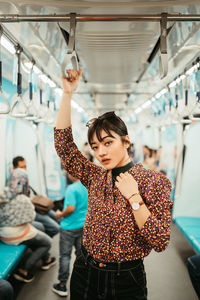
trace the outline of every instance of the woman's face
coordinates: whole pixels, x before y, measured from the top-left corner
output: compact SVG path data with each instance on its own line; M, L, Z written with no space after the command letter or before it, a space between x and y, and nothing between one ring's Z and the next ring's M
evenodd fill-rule
M102 141L100 142L97 138L96 133L94 133L94 135L92 139L91 147L93 151L93 153L95 157L105 168L109 170L114 168L123 166L127 164L130 160L127 150L128 146L129 148L129 143L124 143L119 135L114 132L115 131L110 131L113 137L109 136L104 130L102 130L101 135ZM127 135L125 140L129 141L129 137Z

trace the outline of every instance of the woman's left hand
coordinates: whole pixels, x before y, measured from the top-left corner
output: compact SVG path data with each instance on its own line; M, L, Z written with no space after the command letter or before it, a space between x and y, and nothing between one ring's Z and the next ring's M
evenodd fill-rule
M138 190L138 185L135 179L134 179L132 175L127 172L123 173L120 173L120 175L116 177L117 181L116 180L115 184L123 196L127 199L129 199L130 198L132 194L140 192Z

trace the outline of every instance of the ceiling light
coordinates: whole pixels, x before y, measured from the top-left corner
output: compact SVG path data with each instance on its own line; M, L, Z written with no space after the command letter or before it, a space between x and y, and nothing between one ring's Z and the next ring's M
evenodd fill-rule
M56 86L55 82L48 78L48 82L46 83L48 83L50 87L55 88Z
M196 67L194 66L192 67L185 72L187 73L185 74L190 75L195 71Z
M35 65L32 65L34 64L30 61L26 61L28 62L24 62L25 67L26 67L30 70L33 66L33 72L37 74L38 74L42 73L40 69Z
M139 107L135 110L135 114L137 114L141 112L143 110L141 109L143 108Z
M189 120L186 119L182 119L181 122L183 124L191 124L192 122L192 120L187 119Z
M142 106L143 110L144 109L151 105L151 100L149 100L145 102Z
M180 77L181 80L184 80L186 76L185 74L182 74Z
M177 83L175 79L174 81L172 81L169 85L170 88L176 86Z
M6 49L12 54L16 53L15 47L14 46L8 39L3 36L1 38L1 45Z
M33 65L32 62L28 61L26 62L24 62L25 67L28 67L26 68L31 69Z
M159 99L161 95L161 93L159 92L154 96L158 99Z
M165 88L163 89L162 89L160 93L162 94L160 95L165 95L163 94L167 93L168 90Z
M38 67L34 65L33 67L33 71L37 74L40 74L41 72L41 71Z
M74 100L71 101L72 107L73 107L79 111L80 112L84 112L84 109L77 104Z
M55 92L61 96L62 96L62 92L63 92L61 88L57 88L56 87Z
M162 126L161 129L162 132L166 130L166 127L164 126Z
M40 74L42 75L39 75L39 77L44 83L48 83L49 78L44 74Z

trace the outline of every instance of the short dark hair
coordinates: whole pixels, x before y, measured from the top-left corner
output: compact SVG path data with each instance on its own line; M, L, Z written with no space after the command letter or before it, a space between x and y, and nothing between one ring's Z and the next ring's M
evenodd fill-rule
M88 133L88 139L90 146L91 144L94 133L96 133L97 139L101 142L102 142L101 131L104 130L109 136L113 137L113 136L110 131L113 131L121 137L123 142L126 142L125 137L127 134L128 136L128 131L126 126L124 122L120 117L116 115L114 111L110 112L105 113L97 118L93 119L91 125L89 126ZM129 153L129 147L127 150L128 150Z
M12 159L14 160L12 161L13 165L14 168L18 167L18 163L21 161L22 161L26 160L21 156L18 156Z

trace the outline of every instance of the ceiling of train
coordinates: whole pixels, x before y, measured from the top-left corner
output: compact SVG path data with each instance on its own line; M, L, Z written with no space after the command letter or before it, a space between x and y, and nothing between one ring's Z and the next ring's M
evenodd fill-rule
M85 80L81 84L79 89L81 106L87 111L93 113L97 111L122 110L128 113L152 96L183 70L199 53L200 45L199 31L200 23L178 22L176 24L168 23L168 27L174 25L168 36L168 48L169 68L168 75L161 81L158 69L158 54L149 65L147 61L160 35L160 22L128 22L78 22L76 29L76 48ZM72 12L83 15L108 14L158 14L165 12L176 14L200 14L200 6L199 1L131 1L121 2L117 1L107 2L89 1L21 0L16 0L7 2L0 1L0 14L34 15L47 14L68 14ZM7 28L33 56L36 61L55 82L61 85L61 73L60 66L67 50L67 47L57 23L24 23L10 23L4 24ZM11 77L13 67L6 65L4 77ZM69 31L69 22L59 24L64 30ZM146 67L146 71L138 83L137 81Z

